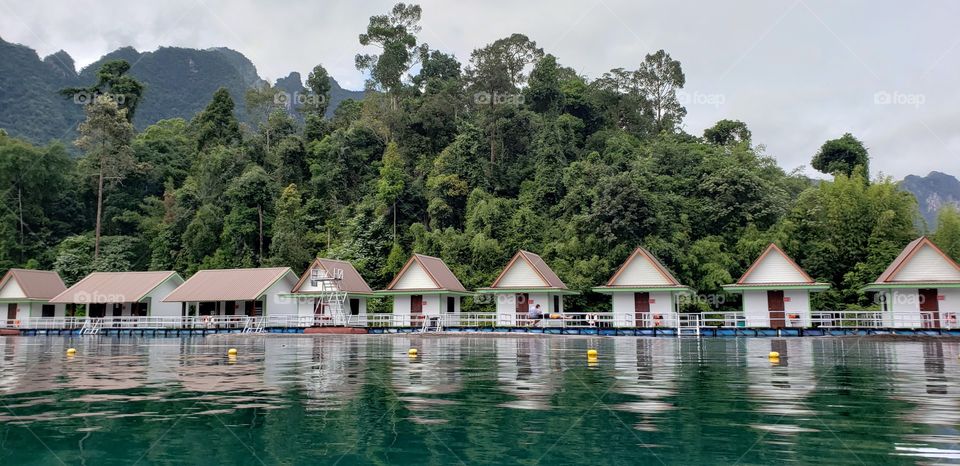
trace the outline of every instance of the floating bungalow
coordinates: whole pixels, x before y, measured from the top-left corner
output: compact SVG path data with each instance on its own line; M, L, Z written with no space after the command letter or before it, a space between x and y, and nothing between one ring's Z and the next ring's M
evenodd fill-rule
M552 314L563 313L563 296L578 294L569 290L565 284L540 256L531 252L521 250L517 252L489 287L477 289L479 293L495 296L497 319L497 325L510 326L519 325L525 322L533 309L539 304L539 313L548 317Z
M881 306L882 325L888 327L917 328L957 328L957 307L960 302L960 265L946 254L926 237L921 237L908 244L889 266L873 283L865 287L864 290L878 293Z
M378 291L376 294L393 297L393 325L398 326L420 325L424 317L451 317L444 319L446 325L459 322L462 297L471 295L463 286L444 261L438 258L415 253L407 262L385 290Z
M95 318L113 317L180 316L180 306L161 300L183 283L182 277L174 271L160 271L156 272L94 272L50 300L51 304L87 305L86 316Z
M298 315L297 301L286 297L299 279L288 266L275 268L222 269L202 270L197 272L163 299L163 303L177 303L178 315L214 316L218 317L235 316Z
M6 315L6 324L15 324L22 320L39 317L65 317L65 303L53 304L48 301L65 291L66 287L57 272L36 270L10 269L0 280L0 304L5 305L7 310Z
M367 299L374 296L373 291L353 265L347 261L318 258L306 270L288 295L297 301L298 313L301 317L314 316L318 319L340 325L348 323L361 323L366 321L367 309Z
M829 289L829 284L816 282L775 244L771 243L735 284L723 285L725 291L742 294L744 326L780 329L787 327L811 327L810 293Z
M643 247L638 247L615 272L604 286L594 288L593 291L611 295L614 326L620 327L636 327L640 328L663 327L677 327L681 295L693 293L690 288L681 284L657 258Z

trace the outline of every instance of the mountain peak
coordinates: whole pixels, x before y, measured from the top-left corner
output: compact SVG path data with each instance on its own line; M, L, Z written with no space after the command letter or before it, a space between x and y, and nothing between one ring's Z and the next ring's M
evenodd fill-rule
M920 212L931 229L936 228L936 222L939 211L944 205L960 206L960 180L953 176L939 171L931 171L927 176L908 175L899 185L902 189L911 193L916 197Z

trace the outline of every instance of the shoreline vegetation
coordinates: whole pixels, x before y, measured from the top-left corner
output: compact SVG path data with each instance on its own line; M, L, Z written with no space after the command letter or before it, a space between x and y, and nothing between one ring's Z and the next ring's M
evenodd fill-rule
M195 118L162 120L137 132L130 123L140 102L151 99L150 88L129 75L131 64L120 60L104 63L90 87L62 89L63 99L90 96L77 139L37 146L0 132L0 185L5 186L0 213L0 270L16 267L56 270L70 286L92 271L175 270L187 277L201 269L286 265L301 273L316 256L350 260L376 290L385 286L413 252L441 257L469 290L488 285L516 249L539 251L571 288L587 292L569 298L571 308L609 311L610 298L591 291L640 244L655 254L682 282L707 295L726 296L716 304L698 300L683 305L689 312L739 309L738 296L725 294L720 285L731 283L771 241L778 244L817 281L831 284L831 290L814 295L812 308L840 310L879 307L862 288L880 274L906 243L926 233L954 260L960 259L960 214L947 206L941 211L936 232L927 231L914 198L885 176L870 178L868 149L850 133L824 143L810 164L831 178L817 181L779 167L742 121L724 119L698 136L683 131L690 94L680 62L663 50L594 78L583 76L519 32L478 48L465 58L432 48L419 37L420 6L397 4L390 12L373 17L358 39L356 65L370 77L364 100L345 100L327 117L330 88L328 72L318 64L305 82L310 95L298 99L266 84L237 97L220 88ZM389 300L375 300L369 312L387 311ZM248 118L241 123L235 111L241 98ZM490 306L466 300L464 313ZM80 150L73 158L68 144Z

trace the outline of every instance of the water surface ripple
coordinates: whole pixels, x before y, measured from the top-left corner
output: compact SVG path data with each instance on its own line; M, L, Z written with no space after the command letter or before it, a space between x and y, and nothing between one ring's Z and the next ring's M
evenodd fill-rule
M951 339L888 340L869 338L712 339L546 337L542 336L324 336L219 336L203 338L70 337L0 337L0 464L385 464L542 464L729 463L926 464L960 462L960 392L956 380L960 342ZM599 361L587 362L586 349L597 348ZM235 361L225 355L230 346L240 350ZM781 354L775 365L766 357L771 350ZM407 356L409 347L420 350L417 358ZM78 349L74 357L64 355L69 346Z

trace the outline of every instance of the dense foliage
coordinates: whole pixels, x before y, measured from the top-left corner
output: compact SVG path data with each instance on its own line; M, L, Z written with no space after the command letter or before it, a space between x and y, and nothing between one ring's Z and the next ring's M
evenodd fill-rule
M853 136L826 144L815 162L836 173L835 180L816 183L778 167L741 121L723 120L700 137L683 132L685 110L676 97L685 80L680 63L662 50L649 54L636 70L615 69L594 80L581 76L519 33L474 50L468 63L418 42L419 7L400 4L389 15L373 17L359 42L377 46L376 54L358 54L357 67L370 71L370 92L362 101L346 100L325 117L326 71L318 65L307 84L320 97L296 119L270 97L271 87L248 94L245 109L256 116L249 125L238 120L236 103L226 90L214 92L206 108L190 121L170 118L151 125L133 136L123 179L103 188L102 245L94 261L97 185L90 175L91 160L104 154L89 149L75 162L58 142L42 148L0 135L0 176L6 189L0 214L0 266L56 267L71 283L90 270L175 269L187 275L204 268L288 265L300 273L314 255L350 259L375 288L384 286L412 251L443 257L468 288L488 286L516 249L539 252L571 288L585 290L604 283L637 244L649 248L685 283L704 293L720 293L720 285L734 281L770 241L777 241L815 278L832 283L835 289L820 296L817 305L830 308L870 305L858 288L875 278L906 243L919 234L916 200L888 179L866 179L866 154L848 144ZM948 217L938 238L952 254L960 254L960 222ZM607 299L589 292L573 299L573 307L609 308ZM142 99L150 101L151 86L145 86Z

